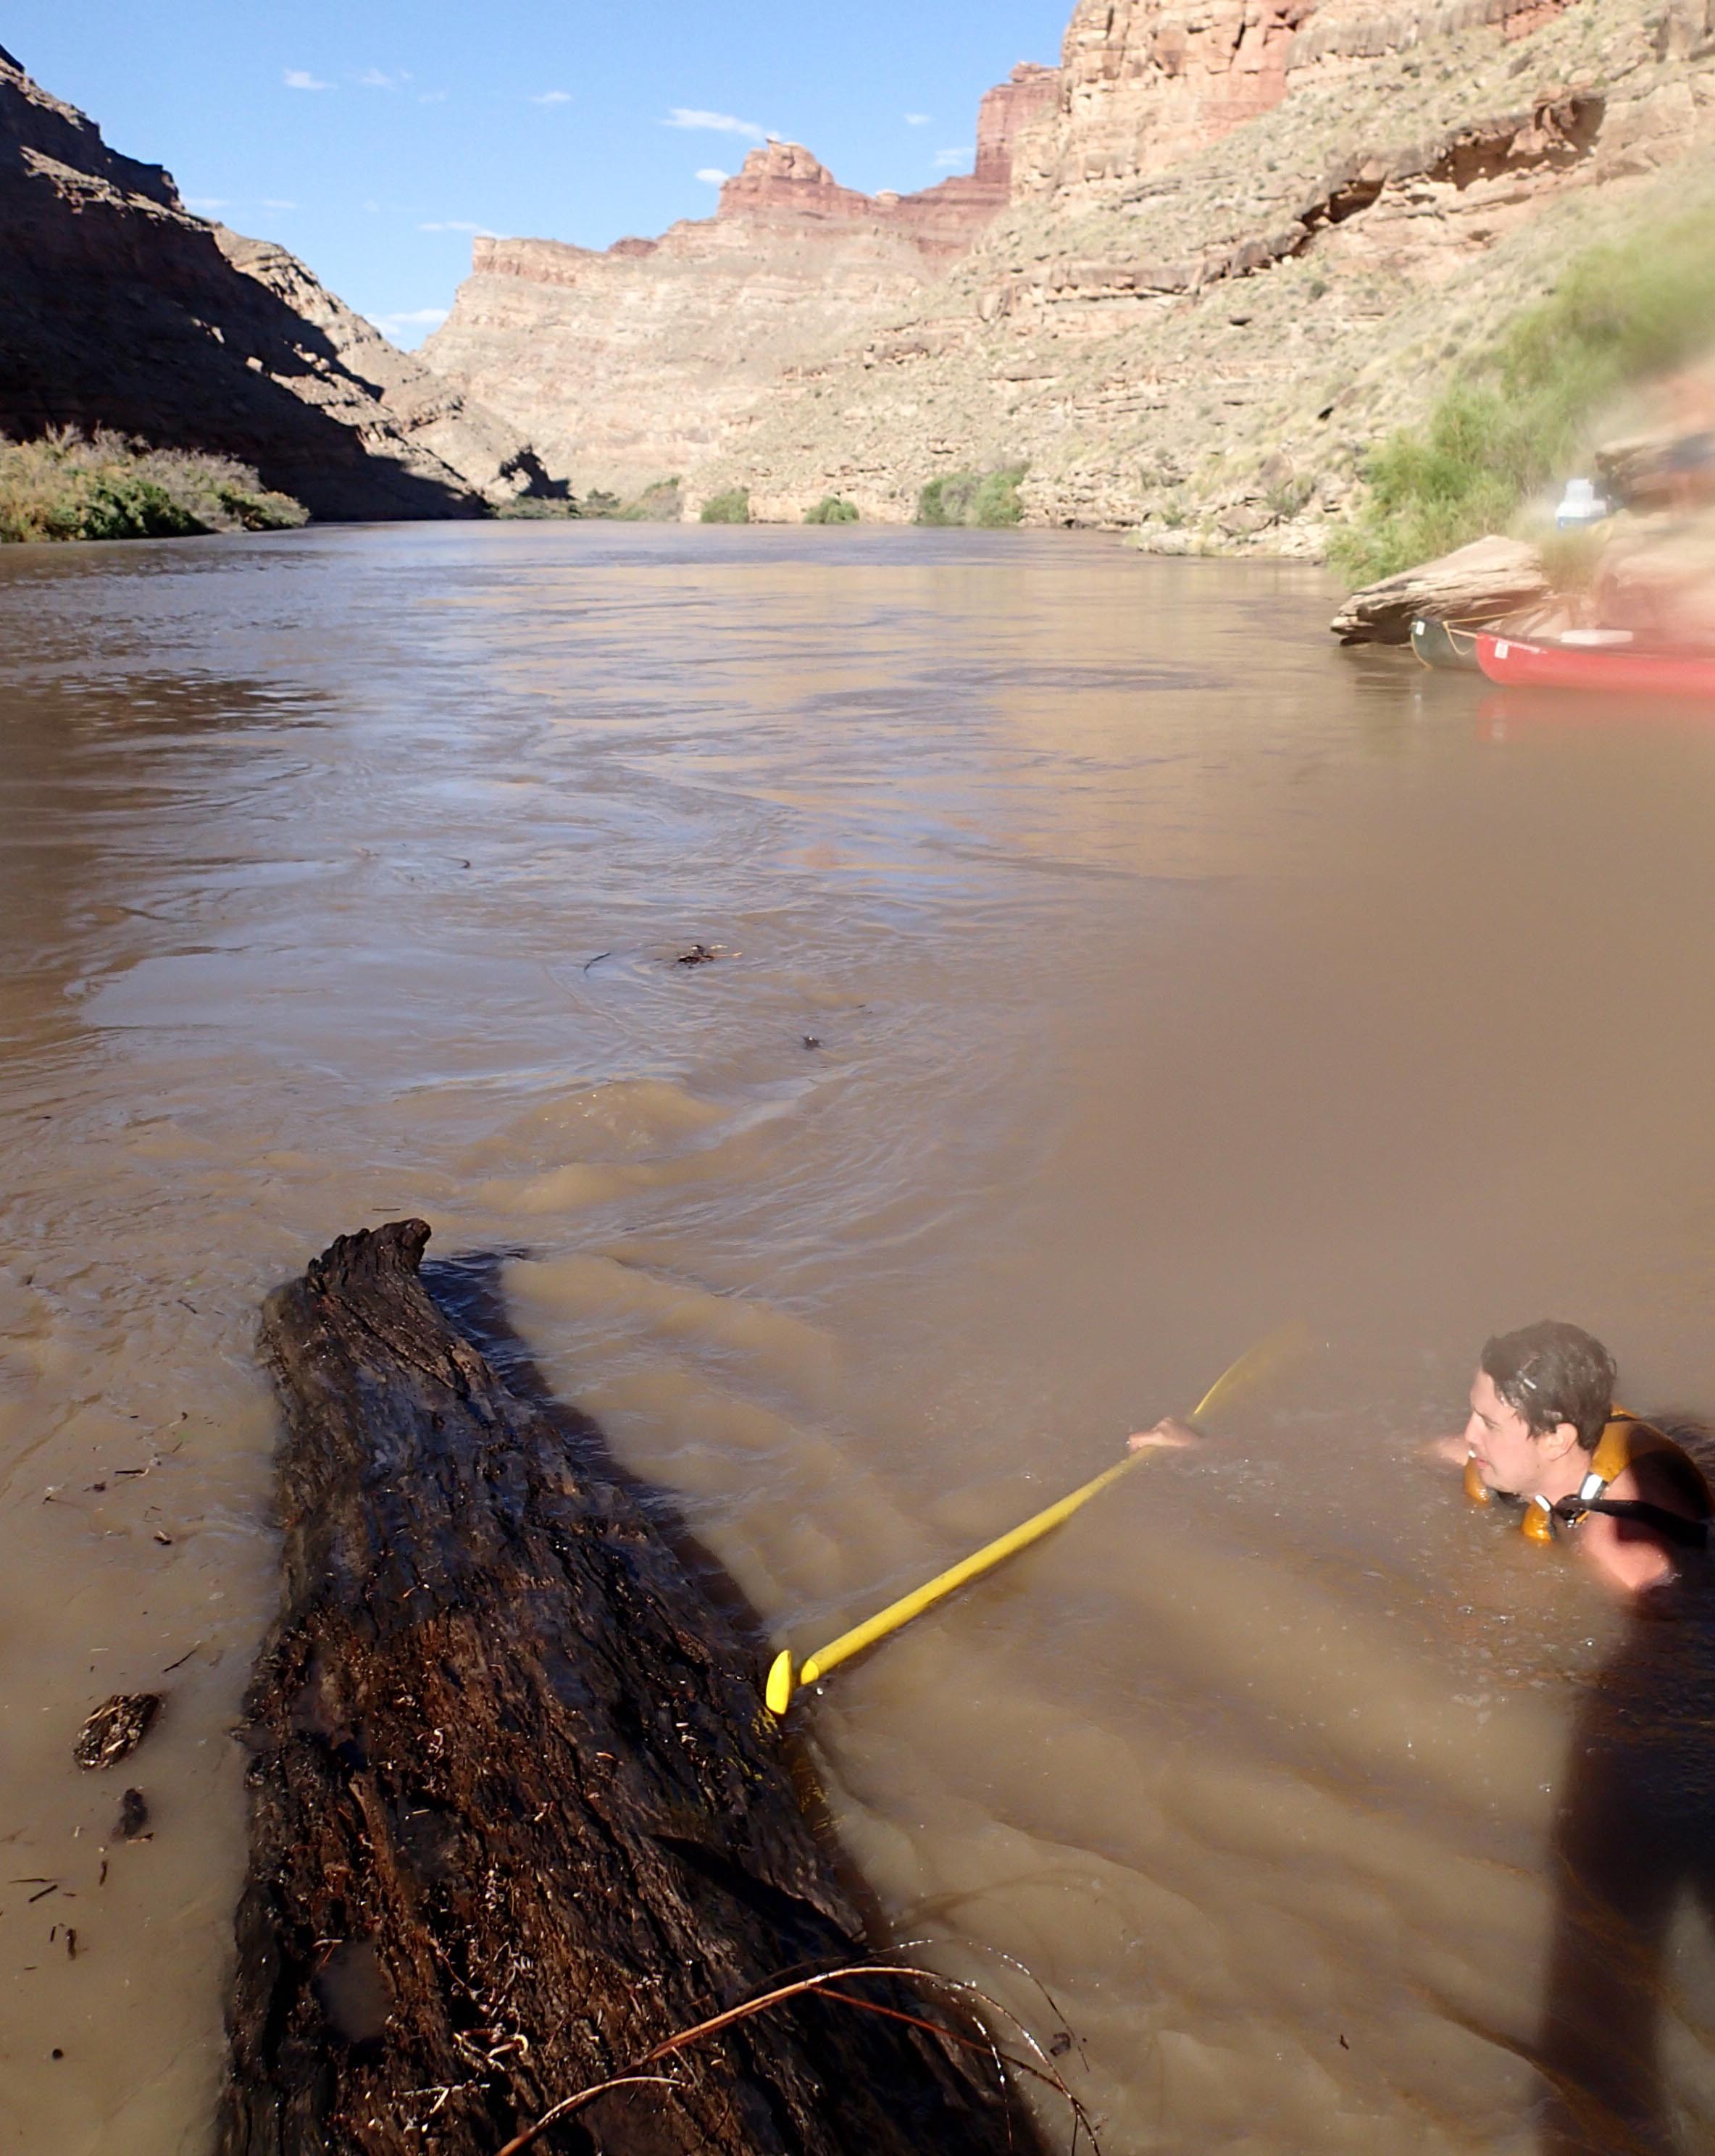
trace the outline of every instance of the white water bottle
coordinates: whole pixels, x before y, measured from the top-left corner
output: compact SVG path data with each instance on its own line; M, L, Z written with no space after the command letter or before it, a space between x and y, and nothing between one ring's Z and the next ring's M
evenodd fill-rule
M1556 513L1557 529L1574 529L1599 522L1610 514L1607 501L1596 494L1593 483L1586 477L1570 478Z

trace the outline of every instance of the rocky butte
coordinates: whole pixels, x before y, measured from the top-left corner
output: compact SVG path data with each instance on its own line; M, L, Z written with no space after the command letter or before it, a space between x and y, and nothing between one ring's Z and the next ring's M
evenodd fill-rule
M1570 258L1605 236L1646 235L1653 219L1715 192L1715 8L1711 0L1077 0L1056 73L1031 75L1029 109L1007 115L1008 197L955 253L917 254L860 300L843 250L803 244L786 279L745 216L680 229L728 239L727 278L758 280L754 310L736 333L711 260L715 238L629 259L624 300L610 264L582 291L575 343L584 372L570 384L552 305L516 305L503 335L480 322L500 279L479 275L454 313L458 340L427 355L552 446L549 463L581 487L595 480L634 400L655 408L673 339L674 431L641 459L685 474L688 505L734 485L749 488L755 515L792 519L829 491L855 500L866 517L908 517L921 485L937 475L1028 462L1023 498L1030 521L1133 527L1162 550L1319 552L1379 434L1420 417L1466 357L1548 288Z
M109 427L164 447L218 450L255 466L267 485L295 496L320 517L350 518L480 516L489 503L547 488L546 478L522 435L388 341L330 293L285 249L246 239L189 213L167 172L110 151L86 116L44 92L8 53L0 52L0 434L28 439L53 426Z
M738 174L724 182L714 218L676 223L658 239L624 239L600 252L547 239L477 239L471 275L421 357L439 374L529 434L549 470L577 486L629 495L703 465L758 400L815 357L849 347L916 304L1010 201L1013 146L1024 126L1055 100L1056 71L1024 64L981 100L974 170L917 193L869 195L841 186L806 148L778 141L751 151Z

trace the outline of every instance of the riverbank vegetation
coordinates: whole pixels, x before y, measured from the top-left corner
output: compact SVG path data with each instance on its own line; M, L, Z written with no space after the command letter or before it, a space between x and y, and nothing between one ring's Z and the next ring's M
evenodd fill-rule
M679 479L673 477L654 482L628 501L609 490L596 488L580 498L569 493L556 497L523 496L494 505L494 515L506 520L578 520L676 522L681 519L682 499Z
M1577 259L1550 297L1520 315L1500 341L1466 363L1421 428L1398 430L1370 454L1365 470L1368 495L1357 521L1333 540L1332 563L1354 584L1364 584L1442 554L1489 531L1507 532L1533 495L1575 470L1602 413L1629 389L1715 343L1715 208L1703 208L1649 235L1646 244L1601 246Z
M680 521L683 504L680 480L675 476L652 483L630 501L611 511L593 511L588 506L588 501L598 497L587 497L584 514L610 514L621 521Z
M74 429L59 429L32 442L0 441L0 542L160 537L290 528L305 524L308 512L290 496L264 488L255 470L233 459L212 454L151 448L139 440L103 429L87 439Z
M750 499L747 489L733 488L711 496L702 504L699 520L705 524L747 524L750 521Z
M833 495L827 495L804 514L804 523L820 525L847 523L860 521L860 512L856 506L847 499Z
M1023 511L1018 489L1028 467L1023 462L978 474L968 471L951 473L927 482L920 490L915 521L919 526L1000 527L1018 525Z

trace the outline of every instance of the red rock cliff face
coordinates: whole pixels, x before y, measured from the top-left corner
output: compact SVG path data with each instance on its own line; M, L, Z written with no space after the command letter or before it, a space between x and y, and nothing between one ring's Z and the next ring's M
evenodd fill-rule
M1373 446L1396 426L1418 424L1445 386L1595 242L1646 245L1651 228L1715 188L1715 0L1409 0L1382 8L1322 0L1291 19L1272 0L1081 0L1067 41L1060 98L1014 140L1020 181L1011 208L921 302L852 352L786 379L690 478L693 496L744 485L768 514L786 518L837 492L870 517L905 517L926 478L1026 461L1025 521L1134 526L1160 552L1316 553L1360 497Z
M1060 71L1057 68L1023 62L1014 68L1008 81L987 91L979 105L973 179L978 184L1010 191L1014 149L1019 133L1033 121L1055 109L1060 95Z
M1021 63L1007 82L987 92L979 107L974 172L950 177L931 188L904 195L886 191L873 197L842 187L809 151L798 145L776 141L749 152L740 173L724 183L716 217L767 221L798 219L830 228L864 227L904 235L928 255L944 257L963 252L1010 198L1014 143L1025 125L1055 105L1060 81L1058 69ZM637 248L641 243L620 242L620 248Z
M1015 192L1023 198L1094 192L1175 165L1280 104L1303 71L1367 61L1486 26L1522 38L1577 0L1403 0L1379 6L1373 0L1078 0L1065 38L1056 110L1015 143Z
M978 117L976 170L917 192L868 194L843 186L804 146L777 141L752 150L723 187L714 218L680 222L656 239L625 238L601 253L546 239L480 239L449 322L424 346L424 357L454 382L528 430L553 472L577 486L628 493L694 467L776 382L912 304L935 277L968 251L1010 200L1014 145L1030 122L1055 107L1058 70L1025 64L983 99Z

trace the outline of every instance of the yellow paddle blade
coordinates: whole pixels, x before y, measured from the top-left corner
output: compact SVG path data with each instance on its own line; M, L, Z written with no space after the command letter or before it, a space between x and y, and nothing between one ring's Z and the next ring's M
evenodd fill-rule
M812 1682L1051 1531L1098 1493L1153 1454L1142 1450L1127 1457L818 1650L798 1666L794 1680L790 1650L782 1650L770 1669L765 1697L771 1712L783 1713L796 1687ZM1307 1351L1312 1342L1304 1327L1292 1324L1272 1334L1227 1368L1193 1411L1192 1420L1199 1419L1213 1409L1228 1405Z
M1193 1410L1189 1420L1196 1424L1214 1410L1229 1407L1309 1353L1315 1346L1314 1337L1304 1325L1294 1323L1279 1328L1237 1360L1219 1377Z
M789 1704L795 1686L793 1655L789 1650L783 1650L776 1657L769 1670L765 1692L765 1702L771 1713L778 1717L784 1713Z

